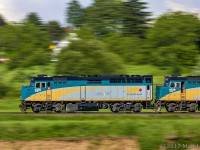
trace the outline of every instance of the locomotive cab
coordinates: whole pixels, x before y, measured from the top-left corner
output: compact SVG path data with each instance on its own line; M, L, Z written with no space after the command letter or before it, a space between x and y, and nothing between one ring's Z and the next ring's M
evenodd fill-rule
M45 75L39 75L36 77L31 77L30 85L28 86L22 86L21 95L21 100L23 101L27 100L34 101L32 100L36 100L39 98L35 97L31 96L31 95L35 95L34 94L42 92L47 91L47 94L49 93L48 91L51 90L51 81L49 80L42 80ZM40 97L39 99L41 100L45 100L47 98L45 97Z
M166 76L165 78L164 85L162 86L156 86L156 101L164 99L167 100L179 100L181 99L181 95L184 91L185 87L185 79L186 81L185 77L177 76ZM171 93L173 93L173 95L168 95Z
M180 76L166 76L165 79L164 85L162 86L156 86L156 106L160 106L160 108L167 108L165 109L169 112L180 111L185 111L194 112L198 109L199 111L199 102L200 98L199 94L200 78L199 76L188 76L184 77Z
M52 83L51 81L52 79L46 75L40 75L32 77L31 78L30 85L28 86L22 86L21 93L21 103L19 106L22 111L27 111L25 110L31 107L32 108L34 112L38 112L42 109L48 109L48 105L47 107L43 105L42 106L42 101L51 101L51 93L52 95L51 88ZM37 106L34 106L35 103L37 103ZM46 104L48 104L47 102ZM37 109L34 109L35 108Z

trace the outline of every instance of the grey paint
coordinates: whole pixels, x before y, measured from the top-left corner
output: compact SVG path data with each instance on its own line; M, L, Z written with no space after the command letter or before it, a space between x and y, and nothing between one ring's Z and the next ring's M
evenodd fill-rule
M86 88L85 86L80 86L80 97L81 100L85 100L86 98L86 90L85 92ZM73 96L76 97L77 97L78 99L79 95L77 94ZM79 92L78 91L78 93L79 93Z
M123 99L140 100L146 100L147 98L147 87L145 86L112 86L100 87L85 91L85 86L81 86L83 87L80 87L80 92L75 92L70 94L64 95L60 97L60 100L88 100L106 100L113 99L111 100ZM133 92L134 90L128 92L127 89L128 88L133 88L140 89L140 87L142 91L139 91L135 90L135 92ZM151 100L152 98L152 86L151 85L149 92Z

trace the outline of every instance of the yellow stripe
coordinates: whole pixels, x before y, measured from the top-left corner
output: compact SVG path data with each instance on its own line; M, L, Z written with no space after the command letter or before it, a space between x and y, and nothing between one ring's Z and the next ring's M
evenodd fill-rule
M160 99L161 100L165 101L172 100L178 100L176 101L181 100L181 95L180 91L177 92L175 92L168 94Z
M93 101L96 102L113 101L123 102L128 101L149 101L149 102L152 100L148 99L87 99L84 101L89 102ZM66 99L61 101L68 102L66 101L75 102L80 102L80 99L67 99L69 100ZM62 100L53 100L51 101L59 102Z
M80 86L76 87L69 87L63 88L53 89L51 92L51 94L47 93L47 91L42 92L34 94L27 98L26 100L31 101L44 101L49 100L46 97L46 95L51 95L51 100L54 101L60 101L59 99L61 96L71 94L76 92L80 92ZM107 86L86 86L86 91L87 90L90 90L99 88L103 88ZM82 88L85 87L85 86L81 86Z
M191 89L187 89L185 94L185 98L187 101L191 101L200 100L200 88L195 88ZM165 101L173 101L171 100L181 101L181 91L176 91L178 92L175 92L168 94L160 99L160 100ZM198 96L199 98L197 99L196 97Z
M186 99L190 101L194 100L200 100L200 92L200 88L192 88L194 89L190 89L186 91ZM197 99L196 99L197 95L199 98Z

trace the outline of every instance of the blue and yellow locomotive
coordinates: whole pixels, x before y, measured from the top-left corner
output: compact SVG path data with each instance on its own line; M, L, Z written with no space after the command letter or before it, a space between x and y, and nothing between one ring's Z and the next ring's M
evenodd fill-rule
M180 76L166 76L165 79L164 85L162 86L156 86L156 104L159 108L163 108L164 107L169 112L180 111L184 111L195 112L196 110L200 110L200 76L188 76L184 77Z
M164 86L156 86L156 94L155 101L153 101L153 75L102 75L74 76L55 76L39 75L31 78L30 86L22 86L21 97L21 102L20 106L21 110L25 111L30 108L32 108L33 112L38 112L48 110L59 112L65 111L69 112L82 111L97 111L100 109L105 109L110 108L111 112L128 111L140 112L143 109L152 109L154 105L157 112L164 108L169 112L180 111L185 111L194 112L200 109L200 76L188 76L184 77L180 76L165 76Z
M69 112L82 111L97 111L100 109L109 108L113 112L126 111L130 111L139 112L143 109L150 109L153 98L153 79L152 75L146 75L142 76L138 75L102 75L74 76L55 76L39 75L31 78L30 86L22 86L21 97L21 102L20 106L21 110L25 111L30 108L37 113L41 111L52 110L50 111L60 112L65 111Z

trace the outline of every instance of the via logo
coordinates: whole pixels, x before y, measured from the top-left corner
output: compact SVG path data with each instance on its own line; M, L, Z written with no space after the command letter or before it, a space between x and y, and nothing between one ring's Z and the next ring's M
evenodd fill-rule
M175 92L177 90L175 89L169 89L169 92Z
M108 92L99 92L98 91L97 96L109 96L111 94Z

